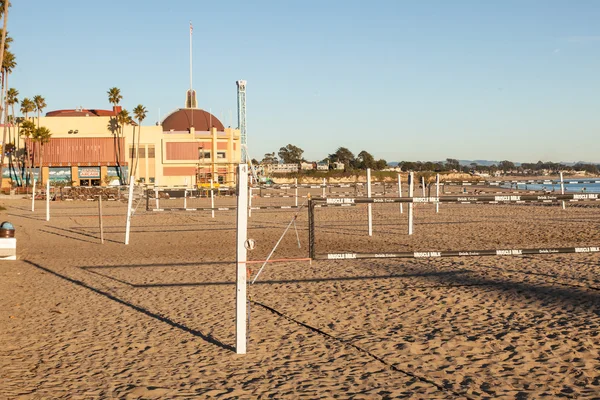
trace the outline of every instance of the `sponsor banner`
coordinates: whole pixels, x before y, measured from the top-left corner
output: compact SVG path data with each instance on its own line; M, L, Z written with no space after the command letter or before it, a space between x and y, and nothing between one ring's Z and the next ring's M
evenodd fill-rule
M326 201L327 204L353 204L355 203L355 199L353 198L327 198Z
M78 177L81 179L99 179L100 177L100 167L79 167L78 170Z
M563 253L596 253L600 252L600 246L594 247L588 247L552 248L509 249L487 250L435 251L410 252L390 253L332 253L315 255L315 259L319 260L348 259L403 258L426 258L449 257L466 257L489 256L510 256L533 255L547 255Z

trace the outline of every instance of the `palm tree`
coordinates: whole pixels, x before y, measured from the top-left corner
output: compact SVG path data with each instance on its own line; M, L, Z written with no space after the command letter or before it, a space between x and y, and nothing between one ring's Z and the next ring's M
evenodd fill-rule
M50 130L46 127L42 126L34 130L32 137L33 141L39 144L39 153L38 157L39 165L39 175L40 183L43 184L43 176L42 171L43 161L44 145L50 141L51 135Z
M21 106L20 110L26 120L28 119L28 114L35 111L35 105L33 101L28 98L24 98L21 102Z
M4 158L6 150L7 134L7 128L9 117L6 113L1 151L0 160L0 188L2 187L3 181L3 174ZM12 88L7 91L7 95L5 98L5 111L7 111L9 105L12 106L13 112L12 119L14 122L14 104L19 102L17 98L19 92ZM12 162L12 151L9 164L9 169ZM9 60L8 57L3 60ZM8 51L7 55L11 53ZM10 131L9 134L10 137Z
M139 104L133 111L134 115L138 122L138 134L137 147L135 141L135 132L134 130L133 144L136 149L135 152L136 156L135 165L133 171L131 175L136 176L137 169L139 162L139 152L141 132L141 123L145 118L147 113L147 109L143 105Z
M0 4L3 8L2 12L4 20L2 32L2 36L0 46L0 65L3 65L4 53L6 45L7 40L7 35L8 9L10 5L9 0L0 0Z
M118 125L118 117L116 114L109 123L109 127L112 126L116 128L114 131L114 141L115 155L119 179L121 184L124 182L120 162L121 149L120 145ZM107 92L109 103L111 103L114 108L119 104L123 97L120 92L120 89L116 87L111 87Z
M33 102L35 106L35 110L37 111L38 117L38 129L40 126L40 114L43 109L47 106L45 100L42 96L38 95L37 95L33 97Z
M27 139L33 136L36 129L34 122L30 120L25 119L22 124L20 129L19 134L24 136ZM26 180L30 175L32 167L32 161L30 151L30 146L27 146L27 144L25 141L26 153L26 159L24 163L25 169L29 168L29 173L26 173Z
M117 117L118 128L117 135L123 138L124 136L124 132L125 126L132 123L132 119L127 110L123 109L117 114L116 119ZM126 183L127 179L123 176L123 182ZM120 138L118 141L118 146L120 150ZM121 153L119 150L119 157ZM122 170L120 172L122 176ZM119 166L120 170L122 168Z

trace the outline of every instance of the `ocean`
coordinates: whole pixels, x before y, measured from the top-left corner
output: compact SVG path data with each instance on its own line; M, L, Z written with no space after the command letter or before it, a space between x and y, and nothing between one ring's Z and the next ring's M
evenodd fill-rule
M559 193L561 190L560 183L541 184L525 183L508 183L500 186L506 188L515 188L515 184L516 184L518 189L524 190L547 191ZM565 193L579 193L583 192L588 193L600 193L600 183L568 183L569 181L565 180L564 189L565 187Z

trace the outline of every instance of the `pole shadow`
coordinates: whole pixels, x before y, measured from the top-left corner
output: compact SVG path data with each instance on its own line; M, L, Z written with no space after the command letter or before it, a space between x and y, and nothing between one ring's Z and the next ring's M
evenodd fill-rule
M114 295L96 288L78 280L74 279L42 266L30 260L24 259L22 261L34 267L78 286L82 287L107 298L129 308L142 314L164 323L200 338L205 341L226 350L233 352L236 352L234 347L223 343L212 336L186 326L182 324L148 310L119 298Z

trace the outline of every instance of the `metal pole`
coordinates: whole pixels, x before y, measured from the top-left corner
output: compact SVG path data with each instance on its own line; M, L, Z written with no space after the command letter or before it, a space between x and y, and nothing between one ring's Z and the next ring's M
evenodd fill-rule
M368 235L372 237L372 205L370 202L367 206L368 210ZM367 198L371 198L372 194L371 183L371 169L367 167Z
M248 173L246 164L240 164L238 167L238 186L237 190L238 194L237 203L237 251L236 255L237 265L236 294L236 354L246 354L246 350L247 340L246 336L247 322L247 266L246 268L247 254L246 244L247 238L248 212Z
M50 219L50 183L49 179L48 179L46 187L46 221L49 221Z
M214 196L213 183L213 179L211 178L210 182L211 200L211 205L212 211L211 209L212 214L212 218L216 217L215 216L214 203ZM247 178L246 176L246 180L247 182Z
M295 207L298 207L298 180L299 179L295 178Z
M155 193L155 205L156 209L159 209L159 194L157 186L156 185L154 189Z
M252 205L253 189L251 185L248 190L249 191L248 202L248 209L249 207L248 213L248 217L251 217L252 213Z
M560 180L561 190L561 194L564 194L564 186L563 173L561 170L560 175ZM566 205L564 199L562 202L562 209L564 210L566 209Z
M184 188L184 209L187 209L187 188Z
M425 180L423 175L421 178L422 194L423 197L426 197Z
M439 174L436 174L436 213L439 213Z
M309 196L308 202L309 216L308 214L309 219L308 223L309 233L309 258L314 259L315 257L315 248L314 241L315 243L314 220L314 209L315 209L313 200Z
M413 233L413 209L414 205L412 201L412 200L414 193L414 172L410 172L409 177L409 191L408 195L411 199L411 202L409 203L408 216L408 235L412 235Z
M126 231L125 234L125 245L129 245L129 239L131 220L132 209L133 195L133 189L134 175L130 176L129 187L129 193L127 209Z
M101 242L102 244L104 243L103 228L102 207L102 195L99 196L99 201L98 205L99 209L99 225Z
M323 184L322 193L322 197L326 197L326 178L323 178Z
M397 174L398 190L398 197L402 197L402 190L401 179L401 175L399 174ZM400 212L402 215L403 211L403 203L400 203Z
M36 190L35 192L36 186L36 180L37 179L33 178L32 201L31 211L34 212L35 210L35 196Z

